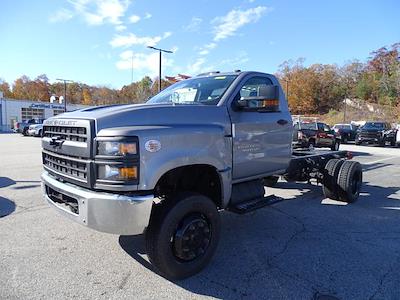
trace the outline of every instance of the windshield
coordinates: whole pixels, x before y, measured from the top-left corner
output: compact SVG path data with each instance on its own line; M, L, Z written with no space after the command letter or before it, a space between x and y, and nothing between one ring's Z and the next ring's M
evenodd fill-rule
M303 129L307 129L316 130L317 128L317 124L313 122L309 123L305 123L303 122L300 124L300 128Z
M238 76L234 75L229 75L227 76L218 76L197 78L185 80L172 85L150 99L147 104L171 103L180 104L196 104L217 105L222 96L233 81Z
M365 129L383 129L384 127L384 123L368 122L362 127Z

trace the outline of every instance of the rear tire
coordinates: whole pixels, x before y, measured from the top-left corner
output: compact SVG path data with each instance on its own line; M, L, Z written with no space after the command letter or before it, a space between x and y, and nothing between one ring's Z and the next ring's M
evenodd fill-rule
M315 149L315 142L314 140L310 140L307 145L307 149L310 151L316 150Z
M169 279L183 279L191 276L202 270L210 261L217 247L220 233L220 220L216 205L211 199L200 194L188 193L184 193L164 203L158 204L153 207L150 223L146 233L146 246L147 254L151 263L159 270L162 275Z
M355 161L345 161L342 165L340 169L337 182L339 187L339 194L340 200L348 203L352 203L358 199L360 191L362 184L362 167L360 163Z
M324 183L322 187L323 191L325 197L334 200L339 200L339 187L337 183L337 180L340 169L344 161L339 159L330 159L326 165L325 167L324 178Z
M335 140L334 144L331 146L331 150L334 151L338 151L340 146L340 142L339 140Z

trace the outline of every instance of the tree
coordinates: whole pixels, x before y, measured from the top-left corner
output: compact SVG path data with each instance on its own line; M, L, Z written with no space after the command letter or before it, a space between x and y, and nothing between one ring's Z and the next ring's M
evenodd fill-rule
M9 84L4 80L0 78L0 91L3 92L3 96L6 98L12 98L13 96L12 92L11 92Z

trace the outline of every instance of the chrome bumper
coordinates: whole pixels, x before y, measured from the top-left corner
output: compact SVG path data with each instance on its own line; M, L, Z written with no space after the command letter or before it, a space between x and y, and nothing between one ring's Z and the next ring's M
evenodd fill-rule
M80 224L99 231L116 234L127 235L133 235L143 233L149 222L152 205L154 199L154 195L136 196L129 196L109 193L97 192L90 190L81 188L71 184L60 182L50 175L45 170L41 177L43 194L48 203L63 215ZM79 207L79 213L76 214L52 200L47 192L46 186L59 193L75 199Z

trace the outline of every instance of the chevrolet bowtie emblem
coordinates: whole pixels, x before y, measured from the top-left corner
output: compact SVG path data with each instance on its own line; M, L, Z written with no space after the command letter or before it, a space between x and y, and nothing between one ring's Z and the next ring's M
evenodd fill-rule
M49 144L55 147L61 147L61 146L65 140L63 140L61 136L53 136L51 139Z

